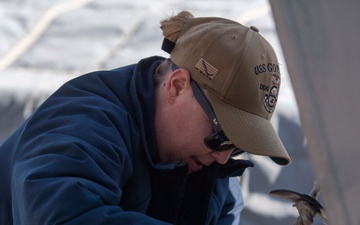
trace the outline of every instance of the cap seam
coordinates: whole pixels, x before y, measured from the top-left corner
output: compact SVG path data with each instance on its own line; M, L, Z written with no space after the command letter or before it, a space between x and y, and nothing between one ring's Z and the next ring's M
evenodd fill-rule
M241 61L240 65L242 64L247 54L250 44L251 43L253 42L253 34L250 33L251 37L250 36L250 41L248 41L246 46L245 47L244 53L242 58ZM224 97L228 95L228 91L229 92L231 88L228 88L228 89L225 94L223 99L221 100L226 100L226 102L228 102L227 97L226 98ZM232 78L230 83L230 87L235 83L233 82L236 76L232 76L234 77ZM249 33L250 30L251 32L251 29L249 29L248 32L245 37L246 39L246 37ZM234 106L233 104L230 105Z

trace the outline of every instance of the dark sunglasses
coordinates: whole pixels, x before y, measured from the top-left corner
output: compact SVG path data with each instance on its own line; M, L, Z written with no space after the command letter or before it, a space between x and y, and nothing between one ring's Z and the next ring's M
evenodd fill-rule
M215 130L215 132L204 138L204 142L206 146L212 150L217 151L225 151L232 150L233 148L232 156L238 155L239 154L244 152L238 148L228 139L223 131L211 106L201 90L197 84L194 80L191 80L191 84L193 91L195 97L209 118L212 122Z

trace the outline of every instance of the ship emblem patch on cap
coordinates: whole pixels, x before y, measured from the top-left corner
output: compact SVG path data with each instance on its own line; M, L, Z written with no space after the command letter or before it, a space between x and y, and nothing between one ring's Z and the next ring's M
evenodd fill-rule
M280 84L280 74L276 73L278 74L272 74L271 87L269 90L269 92L265 95L264 104L265 108L267 112L272 113L275 109L279 92Z
M193 67L198 71L205 77L210 80L211 80L215 77L218 72L218 69L213 66L208 62L202 58L200 58L200 60L196 63L197 64Z

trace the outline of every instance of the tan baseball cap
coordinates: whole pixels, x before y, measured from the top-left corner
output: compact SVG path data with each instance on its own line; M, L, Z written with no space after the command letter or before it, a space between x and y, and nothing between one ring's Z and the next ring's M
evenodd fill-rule
M278 60L274 51L270 44L259 34L259 30L255 27L246 27L235 21L214 17L199 17L188 20L186 26L175 42L164 39L163 49L170 53L171 60L179 67L185 68L190 72L191 76L204 91L227 137L239 148L244 151L255 154L268 156L279 165L288 165L291 160L276 131L270 121L277 103L281 79Z

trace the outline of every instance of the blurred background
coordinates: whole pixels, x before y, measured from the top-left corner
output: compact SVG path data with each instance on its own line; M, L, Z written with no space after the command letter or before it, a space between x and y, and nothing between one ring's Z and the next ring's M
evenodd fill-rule
M188 10L196 16L217 16L235 20L245 25L258 27L261 33L273 46L281 64L282 84L278 104L272 121L292 159L292 163L286 167L280 167L266 157L247 155L255 164L254 168L248 170L241 179L245 203L245 209L242 214L241 225L271 224L284 225L291 225L297 216L297 210L288 202L269 196L269 192L275 189L287 189L308 194L312 189L315 178L313 164L310 159L307 140L304 135L297 104L274 18L274 9L278 9L281 16L279 3L270 4L267 0L151 0L54 0L50 1L38 0L0 0L0 144L53 92L66 81L91 71L112 69L137 62L142 58L154 55L169 56L161 50L162 36L158 21L182 10ZM323 224L317 218L314 224Z

